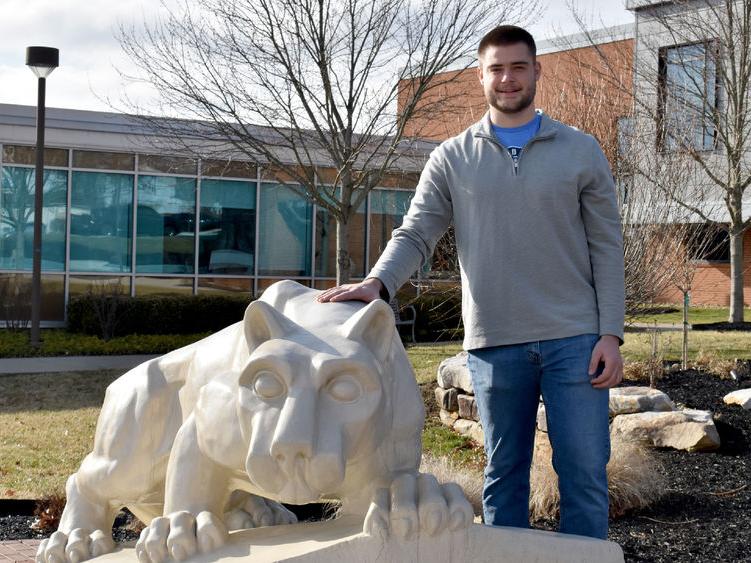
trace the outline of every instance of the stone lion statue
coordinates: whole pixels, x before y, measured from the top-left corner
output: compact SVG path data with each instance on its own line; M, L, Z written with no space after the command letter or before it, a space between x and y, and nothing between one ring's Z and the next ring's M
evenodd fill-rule
M198 552L206 553L224 544L231 529L294 523L297 518L279 503L302 504L332 499L340 500L342 514L362 516L365 533L406 537L470 526L473 511L457 484L440 485L432 475L418 473L424 410L413 372L396 330L392 311L384 301L319 304L315 299L319 292L288 280L267 288L262 297L248 306L242 321L200 341L137 366L109 385L97 426L93 450L66 483L67 503L57 532L39 546L37 562L83 561L115 549L110 530L116 513L124 506L147 524L135 548L140 560L149 563L184 559Z

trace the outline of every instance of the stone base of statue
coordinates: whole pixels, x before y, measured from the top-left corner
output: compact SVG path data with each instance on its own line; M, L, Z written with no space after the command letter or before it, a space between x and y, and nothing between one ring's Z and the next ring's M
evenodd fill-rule
M405 541L389 538L380 538L362 534L362 520L342 518L337 520L244 530L231 533L229 542L223 547L207 555L198 554L187 560L191 562L242 562L260 563L283 562L318 563L393 563L397 562L422 563L480 563L484 562L529 563L535 562L620 563L624 560L621 548L615 543L577 536L534 530L487 526L476 524L458 532L445 532L434 536L422 535L416 539ZM133 563L139 561L132 546L120 550L92 560L98 563Z

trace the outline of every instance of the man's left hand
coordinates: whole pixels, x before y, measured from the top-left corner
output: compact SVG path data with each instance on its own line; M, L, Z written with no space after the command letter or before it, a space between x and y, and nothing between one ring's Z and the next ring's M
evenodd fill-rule
M616 336L610 335L602 335L593 350L589 366L589 373L590 377L594 376L600 363L604 364L604 368L601 374L591 380L592 387L600 389L611 388L616 386L623 380L623 361L619 347L619 340Z

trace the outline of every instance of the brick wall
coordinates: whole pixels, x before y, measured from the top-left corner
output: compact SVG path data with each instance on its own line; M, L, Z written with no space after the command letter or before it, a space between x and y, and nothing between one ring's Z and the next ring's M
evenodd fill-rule
M707 263L699 266L694 279L693 288L691 292L691 305L704 305L729 306L730 300L730 263ZM744 302L745 306L751 306L751 230L747 230L744 236ZM660 302L681 304L683 298L681 293L676 290L668 290L659 298Z

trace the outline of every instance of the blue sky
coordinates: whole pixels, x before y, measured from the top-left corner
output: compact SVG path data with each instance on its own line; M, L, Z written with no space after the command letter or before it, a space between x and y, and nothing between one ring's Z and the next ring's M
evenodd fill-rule
M111 109L108 99L117 101L125 90L131 98L141 99L149 95L148 86L135 84L125 85L120 79L114 67L127 68L129 63L121 52L113 33L119 23L134 23L155 17L159 11L158 0L0 0L0 103L36 104L36 79L24 65L25 47L31 45L53 46L60 49L61 65L47 81L47 106L105 111ZM564 0L540 0L547 5L539 21L528 28L539 41L560 34L575 33L577 29ZM623 8L623 0L576 0L575 4L594 28L633 22L632 14Z

